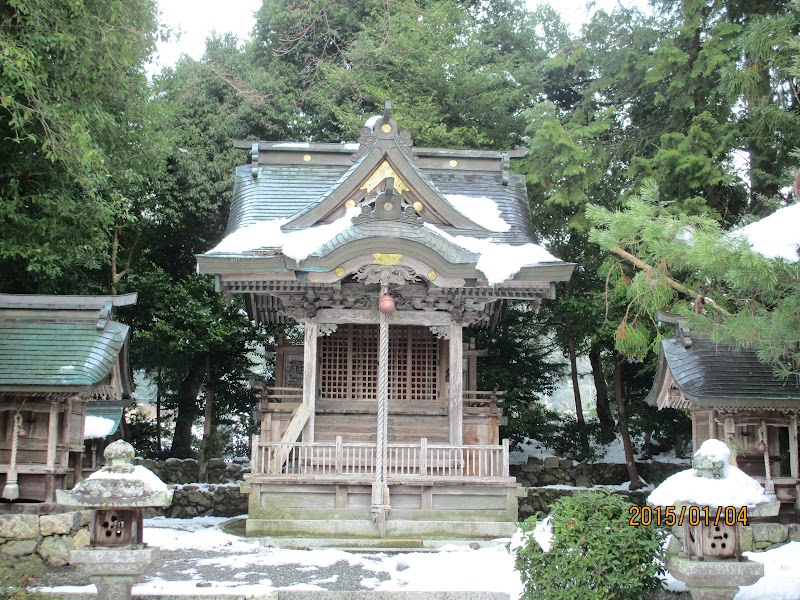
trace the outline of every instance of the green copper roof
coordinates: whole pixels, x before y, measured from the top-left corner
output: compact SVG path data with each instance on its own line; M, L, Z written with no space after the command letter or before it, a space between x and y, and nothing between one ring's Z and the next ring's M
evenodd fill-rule
M129 335L129 326L111 321L107 322L104 329L98 329L95 322L59 322L39 323L22 320L10 320L0 319L0 387L41 386L61 386L71 388L91 387L105 380L111 372Z

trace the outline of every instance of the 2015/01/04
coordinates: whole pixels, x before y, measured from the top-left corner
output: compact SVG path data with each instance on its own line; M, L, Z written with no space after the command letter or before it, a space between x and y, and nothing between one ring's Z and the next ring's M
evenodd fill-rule
M733 526L739 523L746 526L748 522L747 507L723 506L715 507L691 505L687 506L683 505L678 509L674 506L660 507L640 506L631 506L629 510L630 515L629 526L681 526L686 522L693 527L702 524L708 526L716 526L722 524L729 526Z

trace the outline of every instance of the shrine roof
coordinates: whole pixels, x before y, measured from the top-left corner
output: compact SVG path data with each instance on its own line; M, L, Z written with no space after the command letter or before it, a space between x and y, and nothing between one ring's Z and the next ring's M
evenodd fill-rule
M116 364L121 361L120 373L123 390L129 393L131 388L127 362L127 348L131 329L126 325L112 320L113 307L136 302L136 294L121 296L35 296L0 294L0 392L49 391L90 391L106 383Z
M663 340L660 344L656 380L646 399L649 404L661 407L672 406L683 408L688 407L670 399L669 391L673 385L688 402L699 407L778 408L800 408L800 384L793 378L783 380L776 377L771 367L760 362L755 352L737 349L702 338L695 337Z
M478 286L514 285L539 289L542 282L568 281L574 265L558 260L539 245L531 219L524 177L510 172L510 159L525 156L526 150L469 150L415 147L410 132L399 129L387 100L383 114L367 120L357 143L262 142L234 141L235 148L250 149L250 164L237 167L226 237L214 248L198 256L198 271L230 281L302 280L312 275L315 282L333 284L352 274L365 259L404 262L440 281L435 285Z

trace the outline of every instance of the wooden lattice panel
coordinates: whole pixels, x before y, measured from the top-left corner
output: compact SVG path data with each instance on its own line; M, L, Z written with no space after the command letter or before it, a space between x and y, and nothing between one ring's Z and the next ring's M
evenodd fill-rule
M329 336L321 338L319 343L320 375L319 389L321 398L327 400L376 400L377 394L379 328L372 325L347 325L340 328ZM426 327L406 326L391 326L390 330L389 351L389 397L391 401L408 402L435 402L438 397L438 369L437 340Z

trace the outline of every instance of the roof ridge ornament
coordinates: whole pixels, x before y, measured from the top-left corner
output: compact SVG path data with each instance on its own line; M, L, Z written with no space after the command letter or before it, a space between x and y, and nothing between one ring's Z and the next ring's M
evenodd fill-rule
M362 128L358 139L359 147L350 159L355 163L359 160L383 140L392 140L409 160L416 161L412 151L413 143L413 138L409 129L399 130L396 120L392 116L392 100L385 100L383 114L370 117ZM384 146L384 153L387 148Z
M360 215L352 218L353 225L362 225L379 221L396 221L420 228L423 224L422 218L418 216L413 206L409 205L403 206L401 194L395 192L395 179L387 176L384 181L384 190L375 198L374 205L368 204L362 205Z

